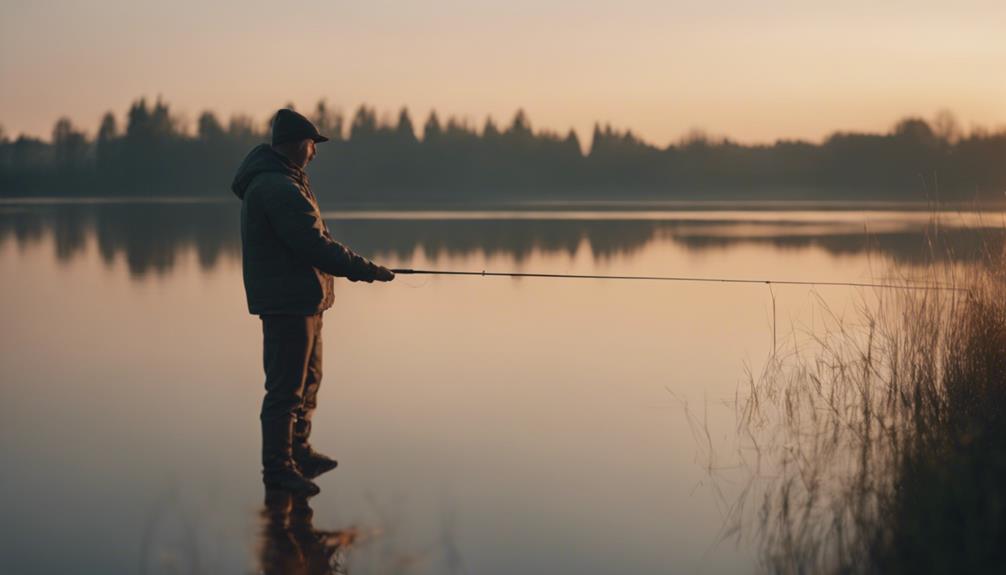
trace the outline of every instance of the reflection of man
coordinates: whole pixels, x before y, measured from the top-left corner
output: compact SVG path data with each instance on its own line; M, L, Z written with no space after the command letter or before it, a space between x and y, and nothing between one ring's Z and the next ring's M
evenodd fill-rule
M313 512L305 496L292 496L289 492L266 490L265 507L262 513L264 521L259 559L261 572L265 575L334 575L346 573L344 563L346 552L358 539L357 530L326 531L315 529L313 525Z
M261 316L264 340L265 396L261 411L263 480L267 487L311 495L320 491L311 479L336 467L336 461L313 450L308 441L322 373L322 313L333 304L333 276L345 277L353 281L391 281L395 274L359 256L333 240L323 220L304 169L315 155L315 143L327 141L307 119L287 108L276 113L272 130L272 145L260 144L245 157L232 184L232 191L242 200L241 221L244 284L250 313Z

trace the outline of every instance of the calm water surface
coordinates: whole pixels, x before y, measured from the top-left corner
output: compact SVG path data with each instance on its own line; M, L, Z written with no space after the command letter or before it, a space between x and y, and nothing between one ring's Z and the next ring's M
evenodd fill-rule
M773 293L763 285L402 277L387 285L337 283L337 305L325 315L325 372L312 442L341 461L339 469L319 480L323 493L310 501L316 531L356 530L359 539L341 552L351 573L745 573L753 571L757 550L750 532L727 531L723 517L746 484L729 479L735 445L733 401L749 370L757 372L772 349ZM0 203L0 318L0 448L3 520L0 530L0 571L7 573L255 573L276 546L263 526L264 499L258 468L258 408L262 395L261 322L246 312L241 277L237 203L94 203ZM615 210L553 209L533 212L334 212L326 215L335 236L360 252L392 267L600 274L775 278L792 280L873 281L913 273L932 255L924 233L929 221L916 212L872 211ZM822 301L838 314L871 300L865 290L776 286L775 318L780 330L812 329ZM953 216L946 234L961 259L976 251L981 218Z

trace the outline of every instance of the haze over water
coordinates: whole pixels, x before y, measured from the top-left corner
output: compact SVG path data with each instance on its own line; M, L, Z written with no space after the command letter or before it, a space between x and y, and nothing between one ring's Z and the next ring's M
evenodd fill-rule
M736 445L732 402L749 369L756 373L772 350L772 294L780 337L792 329L811 330L824 302L840 315L872 300L870 290L721 284L401 276L387 286L337 282L337 302L325 317L325 371L313 441L340 459L340 468L320 480L323 493L311 501L316 529L359 528L364 540L346 551L351 572L471 573L746 573L753 567L755 550L746 530L724 538L724 512L745 484L722 479ZM4 279L0 453L5 463L6 520L0 534L4 568L16 573L256 572L261 545L258 408L262 396L261 325L245 309L237 232L238 204L5 202L0 208L0 271ZM338 239L389 267L597 274L767 278L814 281L873 281L910 275L927 260L926 219L916 212L657 210L636 206L631 212L552 207L549 211L508 213L332 212L327 221ZM963 260L977 246L974 217L945 234Z

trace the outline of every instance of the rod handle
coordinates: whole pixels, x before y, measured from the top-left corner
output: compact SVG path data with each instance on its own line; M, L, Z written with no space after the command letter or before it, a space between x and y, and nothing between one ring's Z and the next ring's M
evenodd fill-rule
M391 269L390 271L395 274L397 275L402 274L415 274L416 272L412 269Z

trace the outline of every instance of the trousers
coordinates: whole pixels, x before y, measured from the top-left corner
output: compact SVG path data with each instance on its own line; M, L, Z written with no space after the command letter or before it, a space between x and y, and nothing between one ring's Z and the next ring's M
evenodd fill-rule
M311 420L317 405L317 399L322 377L322 313L311 315L261 315L263 330L263 359L265 375L265 393L260 414L263 437L262 461L265 474L292 468L292 448L296 443L306 444L311 431Z

